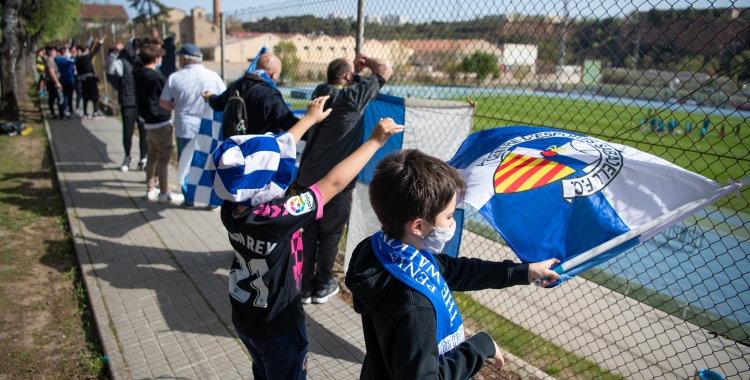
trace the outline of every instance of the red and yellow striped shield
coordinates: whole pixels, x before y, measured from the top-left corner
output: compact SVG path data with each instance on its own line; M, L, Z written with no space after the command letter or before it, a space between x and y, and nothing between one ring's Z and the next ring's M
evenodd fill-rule
M494 175L494 185L496 194L505 194L526 191L548 184L563 178L575 172L575 169L565 165L545 159L510 153L498 167Z

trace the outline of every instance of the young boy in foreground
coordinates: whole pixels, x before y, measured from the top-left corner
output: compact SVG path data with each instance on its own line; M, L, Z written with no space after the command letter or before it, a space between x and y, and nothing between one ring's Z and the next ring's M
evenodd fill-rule
M457 200L465 195L466 185L459 173L443 161L415 150L405 150L386 156L377 166L369 190L370 202L382 226L382 230L361 242L353 251L345 282L352 293L355 311L361 315L367 352L361 372L361 379L469 379L483 367L485 358L495 358L495 369L502 367L504 361L498 347L487 333L480 332L466 340L460 313L450 292L502 288L515 285L530 284L534 279L551 278L540 283L543 287L560 277L548 268L556 263L555 259L529 264L520 264L510 261L494 262L468 258L454 258L441 254L443 247L453 236L456 226L453 216Z
M221 218L235 252L229 278L229 289L233 323L239 337L245 345L253 360L253 374L255 379L302 379L306 378L307 340L303 309L299 295L302 264L302 242L299 230L307 221L322 218L324 204L345 188L390 136L404 130L390 119L380 120L369 140L309 189L293 196L283 196L292 179L296 153L295 145L308 129L325 118L331 111L322 112L327 96L311 101L306 115L286 133L278 135L240 135L231 137L215 150L210 163L211 179L218 196L225 200L221 210Z

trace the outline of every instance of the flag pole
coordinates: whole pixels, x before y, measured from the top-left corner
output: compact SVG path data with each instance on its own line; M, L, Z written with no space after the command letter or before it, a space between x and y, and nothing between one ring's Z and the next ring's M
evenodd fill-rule
M706 197L693 201L682 206L655 219L587 251L563 263L552 269L559 274L563 274L591 259L606 253L627 243L631 247L644 242L661 232L686 218L699 210L733 192L737 191L744 186L750 184L750 176L743 179L716 190Z

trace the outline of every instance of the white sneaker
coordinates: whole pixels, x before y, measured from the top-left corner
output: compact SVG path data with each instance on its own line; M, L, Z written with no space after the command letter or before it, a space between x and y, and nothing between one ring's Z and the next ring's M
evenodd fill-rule
M181 204L184 200L184 196L176 194L174 194L170 191L169 191L165 194L159 194L158 197L158 202L161 203Z
M123 160L122 166L121 164L120 170L123 172L128 172L130 169L130 165L132 161L132 157L128 156Z
M155 188L156 189L148 190L146 195L146 199L152 201L157 201L159 197L160 191L159 189Z

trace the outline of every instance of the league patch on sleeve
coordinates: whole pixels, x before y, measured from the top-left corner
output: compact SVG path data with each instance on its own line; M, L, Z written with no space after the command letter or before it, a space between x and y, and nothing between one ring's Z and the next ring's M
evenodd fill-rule
M314 195L310 192L305 192L305 193L294 196L290 198L285 202L284 206L289 213L293 215L301 215L309 212L313 210L314 200Z

